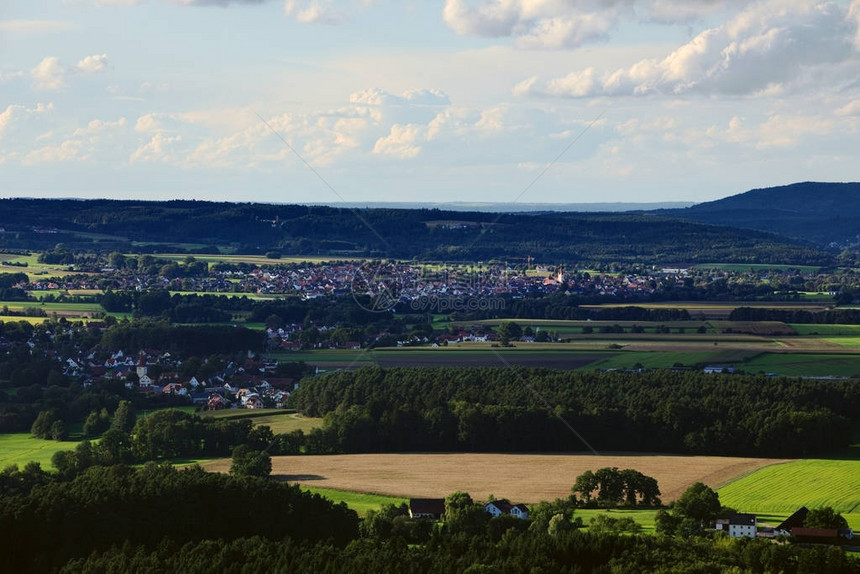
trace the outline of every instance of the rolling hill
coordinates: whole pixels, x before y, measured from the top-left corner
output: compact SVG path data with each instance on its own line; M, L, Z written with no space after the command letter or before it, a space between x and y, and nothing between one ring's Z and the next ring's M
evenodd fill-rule
M660 210L651 213L712 224L732 226L776 233L789 237L807 240L823 246L834 244L841 246L856 245L860 239L860 183L838 183L804 182L784 186L750 190L744 193L682 209Z

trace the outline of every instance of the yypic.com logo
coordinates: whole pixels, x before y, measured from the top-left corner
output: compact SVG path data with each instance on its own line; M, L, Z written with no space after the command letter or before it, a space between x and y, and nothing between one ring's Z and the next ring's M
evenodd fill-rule
M389 311L397 304L404 284L402 275L396 268L381 262L365 262L354 270L351 283L351 291L353 298L358 305L367 311L380 313Z

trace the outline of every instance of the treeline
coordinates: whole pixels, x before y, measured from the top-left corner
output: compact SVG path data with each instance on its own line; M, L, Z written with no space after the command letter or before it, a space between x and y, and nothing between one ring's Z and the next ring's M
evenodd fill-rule
M469 321L502 318L520 319L591 320L638 321L661 322L690 320L691 316L686 309L660 308L647 308L635 305L620 307L608 307L601 309L583 308L579 306L612 302L617 302L617 298L609 296L589 297L561 294L553 294L548 296L516 298L509 296L501 297L505 303L494 309L467 311L455 311L449 315L453 321ZM408 304L399 304L397 311L408 311ZM643 301L649 299L642 296Z
M325 427L315 434L314 452L472 451L477 452L608 450L649 451L740 456L806 456L834 451L850 443L851 425L857 422L860 411L860 382L829 382L745 376L715 376L691 372L612 373L551 371L542 369L458 368L364 368L353 371L342 371L304 381L293 397L294 405L306 416L325 416Z
M15 286L22 283L26 284L30 278L24 273L0 273L0 300L5 301L23 301L27 300L27 294L25 290Z
M174 323L209 323L228 322L233 319L233 313L251 310L254 306L253 301L245 297L230 297L207 294L171 294L166 290L157 289L143 292L131 291L106 291L98 301L107 312L132 312L135 318L164 318Z
M256 453L272 450L273 454L284 454L270 428L264 425L254 427L250 419L228 420L203 417L173 409L163 409L136 420L129 402L121 402L108 430L103 433L97 442L82 441L72 450L55 452L51 463L62 477L71 478L96 465L104 466L181 458L210 458L230 456L236 448L241 446ZM43 411L34 423L32 433L37 436L37 426L47 411Z
M740 307L733 310L729 316L728 321L776 321L788 323L819 324L860 324L860 309L848 308L838 308L821 311L811 311L797 308L789 309L746 307Z
M215 353L230 353L240 350L261 351L265 341L263 334L259 331L238 326L210 325L187 326L181 325L171 325L169 321L147 320L118 322L102 333L100 347L106 349L136 349L153 348L184 356L200 355L205 356Z
M198 467L181 470L151 463L138 470L126 466L94 467L68 481L56 479L34 467L29 467L21 493L0 496L0 535L6 550L0 554L0 572L49 572L57 570L73 559L95 558L101 553L134 545L134 553L126 558L126 563L135 561L133 554L145 548L154 552L177 552L185 543L189 549L205 541L227 541L256 536L263 546L278 546L286 537L298 544L324 542L334 551L358 537L358 518L354 511L291 485L271 480L206 473ZM257 551L249 546L231 559L249 565L256 560L245 560L245 554ZM130 566L115 571L138 571L137 566Z

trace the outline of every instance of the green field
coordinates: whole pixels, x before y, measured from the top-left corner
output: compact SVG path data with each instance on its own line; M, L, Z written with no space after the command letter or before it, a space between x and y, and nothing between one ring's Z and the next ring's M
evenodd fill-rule
M814 266L779 264L742 264L720 263L701 263L691 266L697 269L711 269L740 272L768 270L779 271L784 271L789 269L801 271L803 273L815 273L819 271L820 267Z
M618 519L623 518L631 518L637 522L642 528L642 534L655 534L655 517L657 513L657 509L576 509L574 513L574 518L582 518L583 524L587 526L592 518L598 515L606 515L612 518Z
M583 370L604 369L602 370L614 369L623 370L636 368L637 365L647 369L659 369L670 368L677 365L686 367L701 366L708 364L731 365L736 365L756 355L758 351L734 350L696 351L660 351L622 352L584 367Z
M824 377L828 376L849 377L860 375L860 355L845 355L825 353L820 354L812 353L765 353L754 357L739 367L750 374L759 372L772 373L782 376L813 376Z
M788 325L795 330L800 336L814 335L818 335L826 337L847 336L860 336L860 325L821 324L797 324L793 323Z
M39 462L44 470L52 469L51 459L55 452L63 450L73 450L79 442L72 441L60 442L35 438L28 433L13 433L11 434L0 434L0 469L16 463L20 468L32 461Z
M852 528L860 531L860 460L818 459L809 459L769 466L756 471L723 487L718 490L722 504L735 508L740 512L771 514L777 517L786 517L802 506L809 508L828 506L843 514Z
M362 517L370 510L378 510L382 505L387 504L399 505L402 503L408 503L408 499L373 494L369 494L324 488L308 487L303 486L302 489L314 493L318 494L335 502L344 502L352 509L356 511Z
M269 426L275 435L300 430L307 433L314 428L320 428L323 422L321 418L304 417L294 412L281 409L261 409L257 410L237 409L228 409L219 411L198 413L202 416L220 419L251 419L254 425L264 425Z

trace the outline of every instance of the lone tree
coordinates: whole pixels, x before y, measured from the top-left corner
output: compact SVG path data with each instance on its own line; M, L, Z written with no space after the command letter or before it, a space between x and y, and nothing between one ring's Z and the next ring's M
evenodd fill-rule
M508 346L511 340L518 340L522 335L522 329L520 325L514 322L508 321L500 322L498 329L499 339L502 346Z
M263 451L253 450L245 444L234 447L232 454L232 462L230 470L230 474L241 476L250 476L267 477L271 474L272 468L272 464L270 455Z
M720 512L722 507L720 502L718 493L706 485L700 482L696 482L687 489L675 502L673 508L675 514L685 518L689 518L703 523L708 523L716 519Z
M658 511L655 520L656 531L667 534L674 534L678 532L689 535L703 533L706 525L710 525L720 514L728 510L721 506L718 493L703 483L697 482L690 486L672 505L671 513L663 510Z
M624 504L631 506L656 506L660 504L660 492L656 479L633 469L620 470L615 467L605 467L594 472L588 471L578 476L571 490L581 498L587 506L592 500L594 491L597 491L597 502L603 506L614 506Z

